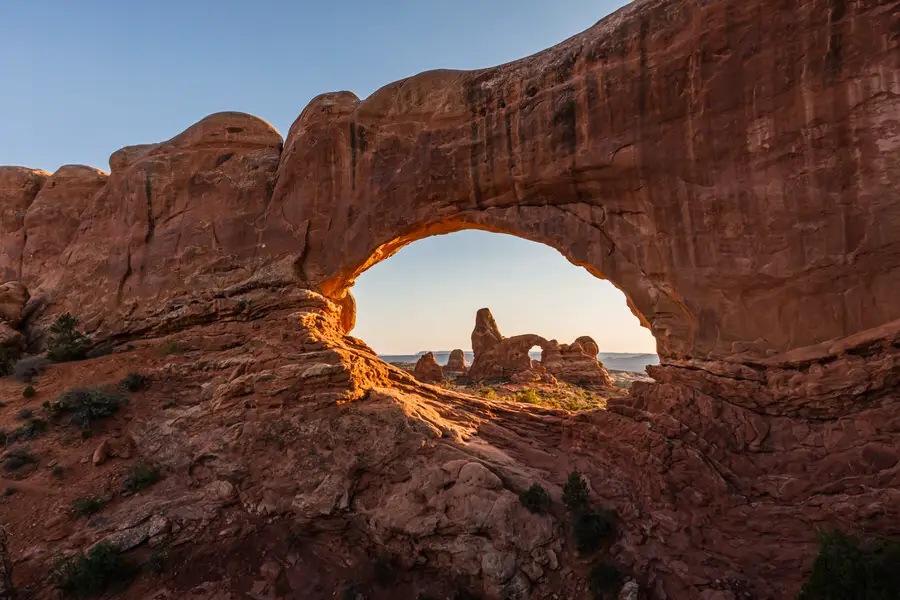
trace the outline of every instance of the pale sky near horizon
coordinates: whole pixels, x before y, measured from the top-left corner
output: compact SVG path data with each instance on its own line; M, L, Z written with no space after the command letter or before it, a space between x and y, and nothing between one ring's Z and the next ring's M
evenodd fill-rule
M284 135L309 100L325 91L349 90L364 98L394 80L435 68L473 69L495 65L535 53L583 30L627 2L623 0L460 0L440 3L411 0L316 2L277 0L163 0L139 3L92 0L0 0L0 163L54 170L65 163L88 164L108 171L108 156L121 146L166 140L206 115L223 110L245 111L268 120ZM564 342L586 333L596 338L604 351L654 352L653 338L626 309L623 294L568 262L553 249L508 236L472 231L420 240L361 276L353 291L359 305L356 334L381 353L411 353L426 349L467 348L476 308L489 305L505 335L532 332Z

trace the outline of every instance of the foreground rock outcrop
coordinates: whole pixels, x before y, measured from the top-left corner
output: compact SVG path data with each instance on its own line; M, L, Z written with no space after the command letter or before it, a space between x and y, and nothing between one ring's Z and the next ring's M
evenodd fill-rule
M66 463L74 476L57 482L41 462L32 465L1 509L21 586L48 595L47 573L55 560L106 538L134 556L165 539L191 568L163 580L140 579L129 596L221 598L251 590L255 596L331 598L383 556L396 560L405 579L393 598L469 589L493 598L578 597L593 559L577 557L557 500L567 473L577 468L589 482L591 502L619 513L619 533L605 555L658 599L792 598L811 564L817 527L900 538L899 388L900 384L900 86L900 43L891 2L812 2L790 9L774 1L637 1L560 45L517 62L475 72L435 71L390 84L363 101L346 92L321 95L304 109L285 139L262 119L236 112L211 115L166 142L123 148L110 157L110 174L80 166L49 172L0 166L0 283L21 282L26 303L15 326L32 340L65 309L78 316L95 341L117 345L119 352L83 363L53 367L37 381L37 398L25 399L20 384L0 380L3 428L17 429L16 414L74 385L113 385L131 369L145 369L155 385L104 433L135 440L134 456L89 464L98 444L55 428L31 441L31 452ZM551 245L572 262L614 282L657 339L661 364L605 410L578 414L480 399L425 385L379 361L364 343L351 337L355 307L349 288L358 274L419 238L468 228L508 233ZM166 476L151 492L119 496L91 526L71 518L71 501L116 487L124 460L154 460ZM504 338L486 317L472 340L476 352L505 347L495 365L533 368L527 339ZM537 481L558 506L540 517L517 505L517 495ZM581 364L596 345L583 338L542 358L543 364ZM169 340L188 350L163 356L155 349ZM304 543L286 548L283 533L293 530ZM471 369L492 376L496 369L481 362Z

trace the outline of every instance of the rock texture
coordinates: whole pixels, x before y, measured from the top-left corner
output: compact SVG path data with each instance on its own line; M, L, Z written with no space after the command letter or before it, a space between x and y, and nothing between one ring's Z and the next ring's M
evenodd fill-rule
M30 296L19 326L37 333L64 309L77 314L96 341L118 343L122 353L52 368L39 379L37 399L23 399L19 383L0 381L3 429L18 427L14 414L74 385L113 385L137 364L151 372L158 387L115 423L119 433L135 439L135 460L154 460L166 470L165 482L151 492L119 498L91 528L71 520L70 502L120 478L121 459L90 465L95 446L70 448L54 430L31 447L80 471L63 485L35 466L4 508L20 586L48 593L45 574L58 558L106 538L128 553L165 541L182 550L189 577L137 583L130 597L210 597L330 597L384 554L403 566L407 597L440 596L459 584L491 598L577 597L585 593L586 561L575 556L561 514L532 515L517 505L517 494L538 481L558 500L567 473L576 468L588 478L594 504L618 511L620 528L610 556L655 598L793 598L812 562L817 527L900 538L900 418L896 402L900 377L900 56L894 2L815 1L788 7L779 2L638 0L564 43L523 60L476 72L435 71L390 84L363 101L344 91L314 98L283 139L265 121L236 112L211 115L164 143L129 147L112 154L109 173L69 167L56 173L0 166L0 283L22 282ZM348 290L357 275L416 239L468 228L508 233L553 246L574 263L615 283L657 339L662 364L604 411L576 414L474 398L420 383L378 360L363 342L348 336L356 311ZM531 366L529 339L504 338L485 315L472 339L476 353L500 352L493 365ZM549 365L590 356L595 345L583 338L542 358ZM188 355L161 357L155 346L170 338L186 346ZM291 554L283 546L287 526L311 539Z
M460 349L453 349L450 354L447 363L443 368L445 373L457 375L465 375L467 372L467 365L464 352Z
M433 352L428 352L421 355L417 361L414 368L414 376L420 381L426 383L437 383L444 380L444 371L441 366L437 363Z
M476 313L476 323L471 337L474 354L473 362L467 377L473 381L509 379L516 383L526 383L544 380L548 381L557 379L577 384L609 387L613 384L608 373L597 357L599 349L593 339L584 335L570 345L560 344L554 340L547 340L535 334L525 334L506 338L502 336L495 320L489 309L483 308ZM528 354L533 347L541 347L541 361L535 361Z

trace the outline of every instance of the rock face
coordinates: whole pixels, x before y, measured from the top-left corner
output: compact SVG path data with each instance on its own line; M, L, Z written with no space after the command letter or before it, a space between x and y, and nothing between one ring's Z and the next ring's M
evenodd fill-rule
M170 419L161 408L121 427L136 438L137 451L192 481L160 492L159 505L179 519L218 526L188 532L212 549L227 520L279 518L312 529L321 521L359 535L359 546L374 555L384 551L476 583L488 597L579 597L586 576L553 515L533 519L516 504L516 495L538 480L557 498L568 470L584 472L598 504L618 511L621 531L612 549L618 562L660 598L794 597L813 558L815 528L841 528L874 535L900 537L898 462L900 359L900 47L895 14L888 2L812 2L788 9L780 2L638 0L564 43L523 60L481 71L433 71L388 85L363 101L346 92L321 95L304 109L285 139L261 119L238 113L213 114L166 142L125 148L111 155L109 176L86 168L65 168L56 173L0 166L0 283L21 282L31 293L20 327L40 329L65 309L74 312L98 342L181 336L197 349L191 360L139 358L184 395L184 418ZM354 303L348 291L357 275L416 239L468 228L508 233L555 247L572 262L616 284L658 341L661 365L606 410L572 416L548 409L508 407L422 385L378 360L363 342L345 335L353 326ZM526 352L538 344L548 373L587 363L596 347L589 339L562 346L534 335L504 339L486 314L473 335L476 375L541 374ZM50 557L22 555L47 543L29 528L45 515L32 514L9 525L25 588L45 580ZM49 372L87 387L92 370L77 365ZM112 529L71 533L65 548L84 548ZM131 541L150 539L150 516L140 525L121 519ZM200 500L205 486L229 496L229 510ZM5 402L22 402L21 387L0 383ZM250 590L252 582L236 582L219 596ZM66 494L68 487L42 482L43 493ZM115 355L89 363L118 365ZM124 512L143 499L122 499Z
M517 383L527 383L553 378L582 385L611 386L612 382L607 371L597 357L599 349L594 339L583 335L570 345L563 344L532 334L527 334L504 338L501 334L494 318L489 309L483 308L476 313L476 323L472 335L474 358L468 376L471 381L480 381L488 379L509 379ZM541 347L541 361L535 361L528 354L533 347Z
M459 349L453 349L450 354L447 363L443 368L445 373L457 375L465 375L467 372L467 366L463 350Z
M416 379L425 383L437 383L444 380L444 372L441 366L437 363L433 352L428 352L420 356L415 365L414 372Z

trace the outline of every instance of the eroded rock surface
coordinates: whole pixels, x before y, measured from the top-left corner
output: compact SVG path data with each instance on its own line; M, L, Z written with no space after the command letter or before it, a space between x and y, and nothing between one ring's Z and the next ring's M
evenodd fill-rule
M465 375L467 372L467 366L464 352L460 349L453 349L450 354L447 363L443 368L445 373L457 375Z
M0 283L22 281L33 294L20 326L39 330L65 309L79 316L95 340L145 345L173 337L189 349L182 357L140 348L128 363L117 354L49 369L34 400L23 399L20 385L2 381L4 429L15 429L14 413L72 385L112 384L139 364L160 383L115 426L136 441L135 459L159 462L167 476L152 492L118 499L94 528L71 520L71 496L119 480L121 458L92 466L88 449L63 447L52 432L32 447L94 471L61 484L37 467L3 508L22 585L47 591L46 572L59 556L108 538L132 552L168 540L210 571L206 581L173 579L174 597L224 598L250 590L258 597L296 594L313 578L325 599L382 553L395 557L411 575L409 598L462 583L491 597L576 597L585 591L586 563L574 554L559 513L535 517L516 504L517 494L538 481L557 499L568 471L584 472L597 505L617 510L621 527L610 556L657 598L791 598L812 563L815 528L836 528L889 537L900 537L897 391L900 380L900 52L891 3L810 2L789 11L777 2L645 0L631 4L578 36L524 60L475 72L435 71L390 84L363 101L346 92L321 95L304 109L285 141L263 120L237 113L213 114L166 142L124 148L110 157L110 174L73 167L56 173L0 166ZM348 336L356 313L348 288L359 273L416 239L466 228L510 233L555 247L573 262L616 283L658 340L661 365L605 410L576 414L474 398L421 384L378 360L363 343ZM311 539L291 556L267 542L268 526L282 539L287 525ZM490 353L507 340L484 318L472 349ZM534 367L523 339L508 344L503 363ZM589 339L556 349L577 362L595 350ZM260 580L228 565L231 552L248 558ZM162 584L142 579L131 598L154 597ZM57 218L62 236L49 240Z

